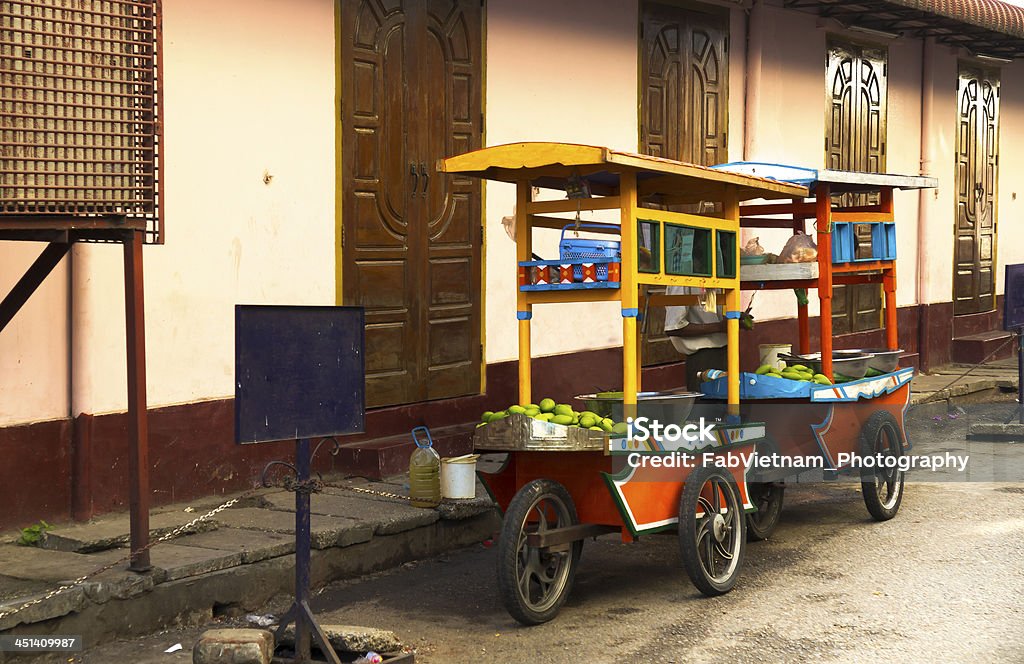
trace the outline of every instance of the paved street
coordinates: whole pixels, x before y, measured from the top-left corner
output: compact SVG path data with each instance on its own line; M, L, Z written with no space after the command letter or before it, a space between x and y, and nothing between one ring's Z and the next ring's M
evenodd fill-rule
M628 546L610 538L586 544L574 592L556 621L534 628L519 628L497 602L494 574L496 550L479 545L444 557L411 564L385 573L332 585L316 598L315 607L323 622L372 625L393 630L418 651L417 661L441 663L475 661L518 662L586 661L605 662L655 661L662 662L890 661L1021 662L1024 655L1024 483L910 483L899 516L885 524L870 521L855 484L789 486L782 523L770 541L748 545L745 570L734 592L712 600L698 594L682 571L675 537L662 534ZM79 662L186 662L198 628L94 648ZM961 445L969 420L1003 416L1009 405L979 406L957 419L913 418L910 427L917 453ZM1022 462L1024 443L971 443L971 453L999 457L1001 466ZM161 651L180 640L186 651L170 656ZM283 602L267 610L282 610Z

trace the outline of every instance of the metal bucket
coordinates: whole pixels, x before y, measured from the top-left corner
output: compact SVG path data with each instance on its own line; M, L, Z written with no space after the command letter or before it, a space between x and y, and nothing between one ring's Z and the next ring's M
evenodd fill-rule
M476 464L479 454L468 454L458 457L442 458L440 475L441 493L443 499L470 499L475 498Z

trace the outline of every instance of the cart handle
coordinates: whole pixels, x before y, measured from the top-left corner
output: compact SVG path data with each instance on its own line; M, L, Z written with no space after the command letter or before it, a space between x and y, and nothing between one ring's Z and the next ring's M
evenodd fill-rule
M621 228L614 224L592 223L578 223L574 222L565 225L562 229L561 234L561 239L564 240L565 232L570 229L577 230L584 230L588 229L597 230L619 229L619 233L621 234Z
M417 447L424 448L432 447L433 443L429 429L425 426L417 426L411 430L412 437ZM418 432L426 435L427 444L423 444L417 434Z

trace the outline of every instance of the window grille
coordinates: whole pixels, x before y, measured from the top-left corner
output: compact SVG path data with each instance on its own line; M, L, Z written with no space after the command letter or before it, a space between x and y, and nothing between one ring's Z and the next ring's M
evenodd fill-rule
M0 0L0 221L20 221L19 227L49 228L55 222L82 224L88 220L90 227L114 227L125 224L146 229L146 242L162 242L161 32L159 0Z

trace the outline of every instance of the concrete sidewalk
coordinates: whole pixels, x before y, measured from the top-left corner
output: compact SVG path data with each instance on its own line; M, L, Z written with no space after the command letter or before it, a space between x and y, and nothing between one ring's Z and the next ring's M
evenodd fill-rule
M952 403L985 401L993 399L1015 397L1018 384L1017 358L1013 357L981 365L954 364L943 366L928 373L915 375L912 384L911 407L944 408Z
M86 648L115 638L148 633L168 626L201 623L214 617L254 611L276 595L294 590L294 494L280 489L263 489L169 542L158 544L151 551L153 570L144 574L129 572L126 562L50 598L46 595L53 589L126 556L129 528L127 514L109 515L87 523L55 526L37 548L14 545L18 533L5 533L0 544L0 615L36 598L42 601L0 619L0 634L83 635ZM312 496L313 587L318 587L339 579L357 576L485 541L501 526L499 513L478 483L476 499L445 502L436 509L413 508L403 500L353 491L349 487L407 495L402 479L377 483L360 479L328 480L329 486ZM189 505L170 506L154 510L151 516L152 539L181 526L233 497L219 496ZM13 661L13 655L0 653L0 662Z

